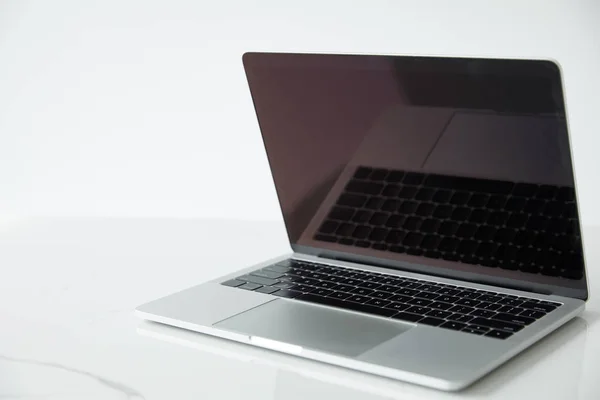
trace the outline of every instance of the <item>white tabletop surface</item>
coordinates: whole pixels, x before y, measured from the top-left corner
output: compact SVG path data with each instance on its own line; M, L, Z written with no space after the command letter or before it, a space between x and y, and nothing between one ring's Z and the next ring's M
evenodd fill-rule
M293 399L441 399L456 398L479 399L600 399L600 295L592 296L582 315L465 391L451 394L346 370L172 328L140 321L131 311L139 304L289 251L282 225L277 223L196 220L124 219L13 219L0 222L0 399ZM600 227L585 228L588 269L592 294L600 290Z

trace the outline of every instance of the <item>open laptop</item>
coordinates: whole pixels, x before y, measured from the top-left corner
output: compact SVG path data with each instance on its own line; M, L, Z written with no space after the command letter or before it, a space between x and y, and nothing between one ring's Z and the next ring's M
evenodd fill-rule
M345 367L445 390L461 390L583 311L588 294L575 187L560 70L550 61L357 55L248 53L242 58L293 253L182 291L136 308L142 318Z

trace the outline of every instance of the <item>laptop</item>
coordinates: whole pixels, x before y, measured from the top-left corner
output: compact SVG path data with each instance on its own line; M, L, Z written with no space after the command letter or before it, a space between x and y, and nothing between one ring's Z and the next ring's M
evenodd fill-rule
M560 68L552 61L367 55L245 53L243 62L292 252L137 307L137 314L145 319L385 377L449 391L463 389L582 312L588 295L583 248Z

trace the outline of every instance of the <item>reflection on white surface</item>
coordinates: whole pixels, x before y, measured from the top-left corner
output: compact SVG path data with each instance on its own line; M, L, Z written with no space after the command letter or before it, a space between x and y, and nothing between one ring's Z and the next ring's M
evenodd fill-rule
M152 322L141 322L137 331L142 335L200 350L203 354L215 354L229 359L233 362L245 362L247 369L257 368L255 364L277 368L274 399L298 400L322 396L330 392L334 398L353 398L353 391L385 398L389 397L407 399L438 398L442 399L458 397L496 399L519 398L542 398L546 399L563 398L576 398L580 383L587 329L586 321L577 318L477 383L462 393L446 393L374 376L268 351ZM547 382L541 386L530 383L542 381Z
M121 383L81 370L62 365L57 363L40 361L32 359L24 359L0 355L0 370L2 374L0 392L0 398L18 399L36 397L47 399L78 399L82 398L91 399L109 399L113 398L144 399L142 395L135 390ZM21 383L29 383L27 390L23 390Z

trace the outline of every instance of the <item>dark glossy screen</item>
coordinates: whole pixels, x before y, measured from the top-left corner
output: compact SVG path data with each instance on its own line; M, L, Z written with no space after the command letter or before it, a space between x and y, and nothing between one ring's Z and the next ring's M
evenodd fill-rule
M577 297L585 297L584 265L570 150L559 69L553 63L542 61L426 58L411 57L250 53L244 56L244 65L291 244L320 253L367 261L381 260L387 265L486 281L485 276L497 282L518 282Z

